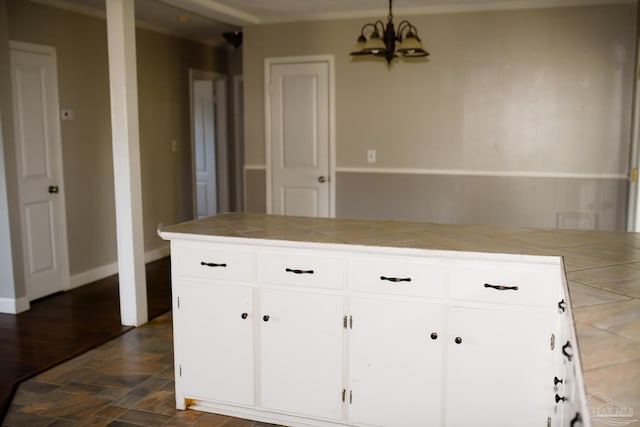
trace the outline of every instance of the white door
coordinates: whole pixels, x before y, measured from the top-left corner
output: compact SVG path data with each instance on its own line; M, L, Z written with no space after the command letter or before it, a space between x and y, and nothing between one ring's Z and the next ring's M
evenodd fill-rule
M342 391L344 330L341 323L343 315L343 297L339 295L321 295L275 290L265 290L261 292L260 325L260 406L264 408L339 421L342 415L342 403L340 396Z
M54 48L17 42L10 42L10 53L14 109L18 180L25 280L27 295L30 301L68 288L69 280L64 192L57 84L56 57Z
M539 426L547 424L547 418L553 416L555 404L553 379L557 372L557 350L551 350L551 334L558 334L557 327L558 315L545 313L453 307L450 311L447 361L446 400L446 426L453 427L480 426L503 427L520 426Z
M419 302L397 301L358 297L351 299L352 324L350 329L349 376L349 419L352 424L396 427L441 426L442 379L442 369L445 328L445 311L443 306Z
M200 218L217 214L217 201L216 158L215 147L216 138L214 116L214 82L210 80L193 80L193 119L195 176L196 180L195 186L196 202L196 217Z
M191 70L192 98L193 169L194 181L194 201L195 217L200 218L213 215L219 212L229 211L228 148L226 86L226 79L216 74L197 70Z
M332 155L331 150L333 135L333 58L283 61L267 60L267 136L267 209L268 213L289 215L334 217L333 196Z
M207 283L189 283L185 281L176 287L176 295L180 300L178 311L180 330L180 358L177 362L180 366L182 375L181 392L185 397L235 404L253 405L254 400L253 371L253 333L252 288L238 285L226 285Z

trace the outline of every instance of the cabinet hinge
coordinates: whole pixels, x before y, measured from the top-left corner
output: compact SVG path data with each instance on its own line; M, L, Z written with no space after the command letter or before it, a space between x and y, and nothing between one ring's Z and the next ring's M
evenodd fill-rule
M551 350L554 350L555 346L555 334L552 333L551 336L550 344Z
M353 316L349 316L349 325L350 329L353 329Z
M177 297L177 308L180 308L180 297Z
M346 329L347 329L347 318L346 314L343 318L343 328Z
M179 365L179 376L182 377L182 367L183 366Z
M547 427L551 427L551 417L548 417L547 420Z
M352 390L350 390L349 399L349 403L352 404L353 398L352 400L353 395Z
M343 389L342 392L342 402L345 402L346 396L346 389Z

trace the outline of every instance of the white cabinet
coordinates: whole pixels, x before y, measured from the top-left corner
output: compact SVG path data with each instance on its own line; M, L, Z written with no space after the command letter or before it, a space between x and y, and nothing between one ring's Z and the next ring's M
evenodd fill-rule
M179 280L174 282L174 293L176 293L175 329L177 360L177 378L181 395L194 399L209 400L234 404L253 405L254 401L253 342L253 324L252 291L251 287ZM184 405L183 400L178 399L178 405Z
M260 348L259 352L260 380L260 406L271 410L338 421L342 418L342 407L341 396L343 377L344 330L341 322L343 318L343 296L307 293L285 290L263 289L260 295Z
M441 305L408 301L398 301L364 297L352 297L350 311L353 320L349 332L349 420L353 425L408 427L441 425L443 337L445 330L445 308Z
M563 426L583 408L583 390L576 350L571 362L560 354L565 340L574 340L572 320L558 312L557 303L564 297L561 262L550 258L429 251L208 236L200 238L172 234L172 257L177 408L185 407L287 426L329 427L344 426L376 427L467 426ZM559 387L552 382L555 376L565 376ZM568 399L556 405L555 395Z
M479 418L493 427L530 426L542 426L553 413L555 403L553 399L553 380L557 353L551 347L552 335L557 335L558 315L553 313L518 311L506 309L487 309L467 307L452 307L449 311L449 333L447 337L446 425L453 427L480 425Z

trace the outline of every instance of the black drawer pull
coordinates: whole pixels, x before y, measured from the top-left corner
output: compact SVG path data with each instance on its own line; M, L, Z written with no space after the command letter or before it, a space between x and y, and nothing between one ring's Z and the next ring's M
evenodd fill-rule
M563 298L559 303L558 301L558 308L560 312L565 312L566 308L566 302Z
M210 263L202 261L201 264L202 266L213 267L227 267L227 264L225 263Z
M578 412L576 412L576 414L574 418L570 421L570 427L576 427L574 426L578 423L582 424L582 418L580 413Z
M507 290L512 290L516 291L519 289L518 286L507 286L497 285L493 285L486 283L484 285L485 288L491 288L502 291Z
M572 347L570 341L566 341L568 342L562 347L562 354L569 360L567 361L571 361L573 356L572 354L567 352L567 349L572 349Z
M296 274L314 274L314 270L306 270L294 269L286 268L285 271L288 272Z
M380 280L392 282L396 283L399 282L411 282L411 278L409 277L405 278L389 277L384 276L380 276Z

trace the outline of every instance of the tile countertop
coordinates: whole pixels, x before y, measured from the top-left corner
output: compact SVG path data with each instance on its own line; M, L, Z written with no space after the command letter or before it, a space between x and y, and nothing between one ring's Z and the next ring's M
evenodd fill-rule
M161 233L167 237L174 233L179 234L206 235L329 243L514 254L562 256L567 274L587 393L593 396L593 407L599 406L604 399L611 399L627 408L635 408L636 415L640 410L640 233L549 229L472 225L458 225L367 220L290 217L243 213L239 214L224 214L163 228ZM601 425L594 420L594 425Z

